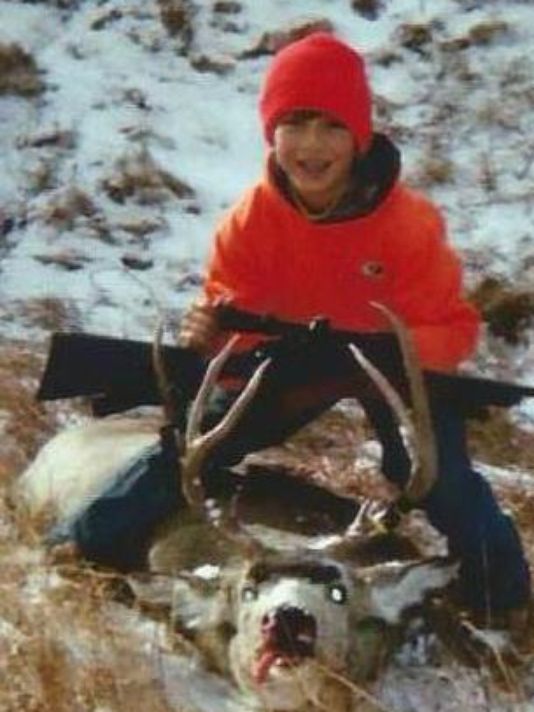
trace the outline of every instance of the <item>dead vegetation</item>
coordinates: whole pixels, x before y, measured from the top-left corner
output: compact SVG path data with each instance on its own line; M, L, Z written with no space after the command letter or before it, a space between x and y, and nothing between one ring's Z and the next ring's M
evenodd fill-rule
M109 592L106 579L90 572L79 571L73 579L61 578L42 561L27 562L24 567L9 565L10 558L8 549L2 546L0 553L2 563L0 611L0 654L2 658L0 705L1 712L93 712L97 710L129 710L133 712L176 712L177 706L167 704L163 685L156 680L159 641L156 627L153 641L143 644L119 616L114 620L109 614ZM33 596L25 592L28 587L33 587Z
M48 147L52 147L64 150L72 150L76 145L76 134L72 131L55 128L47 130L43 130L33 134L21 136L17 141L17 148L33 148L38 149Z
M433 28L431 24L421 24L404 24L400 25L395 34L395 40L399 45L416 53L422 56L426 56L428 49L432 46L433 40Z
M506 409L495 408L489 410L482 416L470 422L469 432L473 455L481 461L489 464L507 468L508 467L534 472L534 434L517 426Z
M52 224L63 229L72 229L78 217L83 217L88 218L92 217L97 213L97 209L93 199L87 192L75 186L71 186L57 192L48 202L42 213L43 221L48 224Z
M122 204L131 199L139 205L153 205L168 201L173 198L192 202L195 196L195 192L189 185L158 165L148 151L143 151L123 157L116 163L114 174L102 181L102 187L110 199L117 203Z
M210 26L226 33L238 33L242 32L245 26L243 19L241 15L243 9L241 4L235 0L217 0L213 3L212 10L212 16L210 22Z
M91 30L97 31L101 31L111 24L123 18L123 12L115 7L110 10L104 10L103 12L97 13L96 17L92 20L90 26Z
M490 276L483 279L469 297L480 310L484 320L488 325L489 330L493 335L501 338L511 345L517 345L525 339L527 330L534 324L534 291L515 287L495 277Z
M437 185L445 185L453 180L455 170L453 161L440 152L430 152L423 157L418 166L417 170L413 175L411 179L414 184L424 188L430 188Z
M191 56L190 61L191 67L197 71L203 73L212 73L220 76L224 76L231 72L235 68L235 64L233 61L226 59L219 59L211 57L205 54L200 54Z
M319 18L295 23L286 28L278 30L264 32L253 45L238 55L238 59L252 59L263 56L275 54L284 47L315 32L325 32L329 33L334 31L334 26L330 20L326 18Z
M161 21L169 36L178 41L177 49L180 54L187 54L191 48L194 37L194 24L193 20L195 11L193 3L189 0L158 0L160 16Z
M66 409L45 406L36 402L34 396L38 383L38 379L43 367L45 355L44 345L40 348L32 345L13 342L0 348L0 431L2 435L0 447L0 484L19 471L35 453L37 449L58 427Z
M34 254L33 259L45 266L53 265L67 271L76 271L81 269L87 264L92 262L92 258L88 255L77 250L69 249L58 250L60 251Z
M391 489L385 480L378 475L379 461L372 455L377 454L377 449L366 445L372 433L362 413L354 413L352 405L329 411L297 433L283 445L267 449L257 454L251 454L247 460L249 467L266 466L284 468L305 479L311 478L318 484L335 490L339 493L349 493L355 496L364 496L371 492L376 497L391 495Z
M19 46L15 44L0 44L0 95L5 94L13 94L26 97L31 97L41 93L44 89L35 60L32 56Z
M73 301L51 297L39 297L22 300L13 300L0 304L0 321L7 322L16 322L28 327L35 327L47 333L54 331L75 328L81 323L80 314L78 309Z
M468 35L468 37L470 44L480 46L486 46L510 32L510 25L506 21L494 19L479 23L470 28Z
M79 569L73 577L64 578L46 563L38 543L39 524L14 511L8 503L9 483L34 455L37 448L75 414L77 409L72 404L42 405L35 402L34 395L44 360L44 349L19 343L11 343L0 348L0 547L0 708L4 712L94 712L98 710L129 710L133 712L176 712L177 707L167 703L162 682L157 679L156 671L160 645L156 629L153 639L141 642L133 625L129 629L119 617L111 617L103 599L109 602L109 576Z
M213 12L223 14L239 14L242 10L242 5L235 0L216 0L213 4Z

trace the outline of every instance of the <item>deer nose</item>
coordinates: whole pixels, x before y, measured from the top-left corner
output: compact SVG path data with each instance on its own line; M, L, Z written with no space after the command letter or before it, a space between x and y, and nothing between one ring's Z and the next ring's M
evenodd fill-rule
M290 654L303 656L312 655L317 633L317 624L314 616L300 607L289 605L283 605L263 615L261 626L262 635L273 646L280 651L286 652Z

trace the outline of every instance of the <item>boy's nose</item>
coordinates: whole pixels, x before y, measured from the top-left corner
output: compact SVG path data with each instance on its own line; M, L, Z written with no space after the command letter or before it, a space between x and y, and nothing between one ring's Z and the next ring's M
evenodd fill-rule
M302 144L305 146L313 146L322 144L322 131L320 125L311 122L305 126L304 130L302 133Z

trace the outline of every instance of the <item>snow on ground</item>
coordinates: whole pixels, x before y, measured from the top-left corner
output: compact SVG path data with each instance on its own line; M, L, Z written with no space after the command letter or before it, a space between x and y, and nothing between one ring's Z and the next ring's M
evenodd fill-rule
M70 305L69 325L104 333L148 337L158 308L178 311L192 298L216 219L261 169L263 149L255 101L267 58L236 59L267 30L277 30L303 18L329 18L340 35L361 48L368 57L377 106L377 123L392 134L404 152L406 176L429 191L447 211L453 243L466 252L470 283L490 272L516 281L532 277L533 240L531 187L534 168L532 60L529 51L534 33L532 5L522 2L464 2L458 0L383 2L377 21L363 18L345 1L240 2L236 13L215 12L216 2L196 3L192 21L194 34L188 56L180 53L182 38L169 36L160 20L156 2L110 0L99 4L51 3L0 2L0 43L16 42L34 55L47 90L36 98L0 97L0 145L3 169L0 208L16 225L0 242L0 293L2 304L0 331L9 336L44 336L35 319L13 318L23 300L62 299ZM179 200L171 193L112 201L102 187L116 172L117 161L144 154L195 191L193 197ZM66 190L83 190L93 207L63 222L57 215L57 204L64 204ZM191 59L205 56L222 67L221 72L192 70ZM49 261L66 252L72 257L70 270ZM131 256L152 265L143 270L125 266ZM45 141L54 131L63 134L62 142Z

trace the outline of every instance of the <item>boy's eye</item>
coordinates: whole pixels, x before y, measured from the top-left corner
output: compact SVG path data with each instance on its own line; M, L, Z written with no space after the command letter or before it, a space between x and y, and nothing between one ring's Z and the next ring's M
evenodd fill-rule
M289 116L280 120L280 125L285 126L299 126L305 124L305 119L297 116Z
M330 120L326 123L329 128L338 129L346 129L347 127L341 122L337 120Z
M304 127L316 117L311 118L305 115L294 114L284 117L279 121L279 125L285 127ZM336 119L332 118L333 119L327 119L322 122L322 127L331 130L348 130L344 123Z

